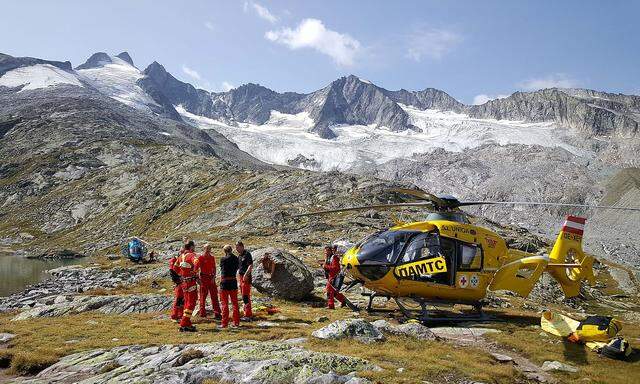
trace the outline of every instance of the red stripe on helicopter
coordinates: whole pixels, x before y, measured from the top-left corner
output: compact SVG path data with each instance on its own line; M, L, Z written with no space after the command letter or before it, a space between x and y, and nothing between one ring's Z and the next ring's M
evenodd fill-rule
M562 227L562 231L578 235L583 235L583 230L581 229L579 229L568 226L567 227L566 225Z
M566 220L569 221L576 223L585 224L586 222L586 218L576 217L578 216L574 216L568 215L570 216L567 216Z

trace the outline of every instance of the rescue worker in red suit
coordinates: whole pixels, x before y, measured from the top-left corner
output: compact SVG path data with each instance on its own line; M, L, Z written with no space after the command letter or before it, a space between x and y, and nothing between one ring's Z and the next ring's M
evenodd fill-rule
M216 277L216 266L215 257L210 253L211 248L209 244L204 244L204 251L198 258L196 264L199 271L200 282L199 299L199 317L206 317L206 303L208 294L211 298L215 319L221 319L221 312L218 295L218 291L215 279Z
M174 322L179 322L181 319L183 314L184 300L184 296L182 291L182 287L179 273L178 272L177 259L178 261L179 256L173 256L169 261L169 269L171 278L174 284L174 300L172 309L170 317Z
M334 299L340 300L341 306L345 306L345 296L335 289L333 284L341 269L339 257L331 246L325 246L324 251L324 263L323 267L325 271L325 275L327 278L327 283L326 288L328 300L327 302L327 306L330 310L335 308Z
M238 280L244 306L243 307L243 321L250 321L253 316L252 312L251 297L251 291L253 260L251 253L246 250L242 241L238 241L235 247L238 254L239 261Z
M186 244L190 241L186 236L183 240L183 245L180 250L178 256L173 256L169 261L169 269L171 278L174 284L174 300L172 309L170 317L176 323L180 321L183 315L184 301L184 295L182 289L181 280L180 275L178 269L177 261L179 258L185 251Z
M196 305L198 295L197 286L198 271L196 263L197 257L194 251L195 249L194 241L190 241L186 244L184 253L177 259L178 270L181 280L182 292L183 290L185 304L182 317L180 323L180 332L194 332L197 330L191 321L191 317Z
M229 323L229 299L233 307L232 312L234 326L239 326L240 320L238 302L238 287L237 276L239 265L239 260L237 256L233 254L231 245L225 245L223 248L225 254L220 261L221 278L220 289L220 297L222 312L221 328L226 328Z

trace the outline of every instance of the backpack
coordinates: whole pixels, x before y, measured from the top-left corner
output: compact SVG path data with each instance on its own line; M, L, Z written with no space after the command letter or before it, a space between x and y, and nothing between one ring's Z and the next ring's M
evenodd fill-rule
M626 358L631 355L632 349L629 344L628 341L621 337L616 337L607 344L602 347L599 351L599 353L606 357L614 359L622 360Z

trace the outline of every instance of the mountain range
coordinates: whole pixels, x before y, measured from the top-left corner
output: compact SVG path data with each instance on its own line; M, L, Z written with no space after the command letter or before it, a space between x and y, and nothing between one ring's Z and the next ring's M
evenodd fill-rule
M607 197L607 204L629 203L638 191L637 182L626 182L640 165L638 126L640 122L640 96L608 93L584 89L550 89L517 93L479 105L465 105L443 91L431 87L420 91L388 90L353 75L342 77L312 93L277 92L252 82L225 92L209 92L177 79L156 61L141 71L127 51L116 55L98 52L74 68L70 62L0 54L0 197L4 201L0 213L7 224L0 226L0 235L12 237L22 221L44 236L70 239L78 226L92 218L91 228L112 227L107 217L113 209L125 216L112 218L118 228L154 222L183 203L181 185L172 179L169 198L153 169L177 179L196 177L219 178L234 172L291 172L290 166L320 171L335 170L415 185L436 193L453 193L462 198L557 201L595 204ZM549 235L556 231L552 224L566 213L586 214L590 212L545 208L522 210L493 207L475 211L491 218L520 224ZM633 229L617 230L602 229L591 243L595 248L614 236L620 242L635 234ZM114 198L131 197L122 201L144 206L144 216L129 213ZM322 174L287 173L288 185L296 184L295 178L321 180ZM638 257L633 241L618 252L619 258ZM137 192L133 186L146 183L161 191ZM602 222L614 222L620 217L599 213ZM97 190L83 180L91 180L103 189ZM76 196L70 196L67 187L76 186ZM348 183L348 177L331 173L334 177ZM185 175L168 170L169 165L181 170ZM128 172L135 172L132 182L126 180ZM194 174L183 164L194 164ZM634 217L625 217L623 222L634 222ZM17 208L31 203L30 209Z
M90 56L86 62L72 69L70 62L57 62L24 57L16 58L6 55L0 56L0 75L17 68L37 65L51 65L74 75L83 83L92 72L101 72L105 75L109 66L113 73L118 66L121 71L129 71L136 84L150 100L143 104L173 119L181 120L174 107L180 105L187 111L193 114L227 122L246 122L260 125L268 121L273 111L289 114L308 113L314 124L309 130L328 140L337 136L331 127L338 125L371 125L388 128L393 131L419 130L411 121L410 115L400 106L411 106L422 110L433 109L463 113L475 118L537 122L553 121L591 136L610 135L626 137L637 135L640 122L640 96L607 93L583 89L548 89L532 92L517 92L508 97L489 101L481 105L465 105L443 91L432 88L416 91L401 90L390 91L353 75L337 79L323 88L308 94L291 92L279 93L257 84L249 83L226 92L208 92L174 78L161 64L154 62L141 72L136 68L130 55L126 51L114 56L99 52ZM102 89L105 94L119 98L118 89ZM93 77L98 88L107 81Z

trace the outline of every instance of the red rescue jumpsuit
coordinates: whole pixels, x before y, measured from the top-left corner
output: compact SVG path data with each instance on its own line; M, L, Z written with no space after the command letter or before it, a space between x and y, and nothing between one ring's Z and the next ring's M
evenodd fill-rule
M174 300L170 318L176 321L180 321L183 315L184 301L184 295L182 290L182 286L179 280L179 273L177 264L177 260L180 256L173 256L169 261L169 268L174 284Z
M180 324L181 327L192 327L191 317L196 305L198 293L197 290L197 272L196 263L197 255L191 251L185 251L178 259L179 274L182 280L181 284L185 302L185 306Z
M221 315L221 311L219 303L217 286L215 281L216 273L216 265L214 256L208 251L197 257L196 266L200 273L199 312L199 317L206 317L206 303L207 295L210 295L214 314L217 318Z
M331 255L329 260L325 260L324 266L323 266L328 275L326 289L328 298L327 305L329 309L335 309L334 298L338 300L343 304L345 303L345 299L344 295L337 291L332 285L335 278L339 273L341 268L338 255Z

